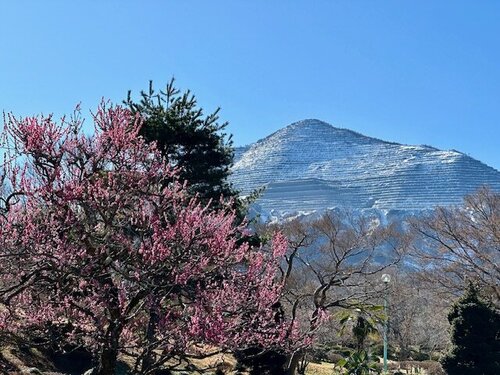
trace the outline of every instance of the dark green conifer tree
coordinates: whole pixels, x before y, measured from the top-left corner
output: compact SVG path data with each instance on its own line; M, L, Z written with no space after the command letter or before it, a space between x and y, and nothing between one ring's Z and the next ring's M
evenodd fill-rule
M441 361L444 369L450 375L493 375L500 374L500 314L488 303L481 299L478 287L470 283L463 297L456 302L448 316L448 320L452 326L452 345L450 351Z
M180 179L188 182L189 193L193 195L198 194L201 201L207 203L211 198L216 206L221 196L228 198L237 198L237 193L227 181L234 155L231 138L224 133L227 123L219 123L218 109L212 114L204 115L202 108L198 107L195 96L189 91L182 93L174 87L173 78L166 86L165 90L156 92L151 81L147 92L141 90L140 101L133 101L130 90L125 104L135 113L139 112L144 118L144 124L141 130L141 135L148 141L156 141L159 149L171 164L180 168Z

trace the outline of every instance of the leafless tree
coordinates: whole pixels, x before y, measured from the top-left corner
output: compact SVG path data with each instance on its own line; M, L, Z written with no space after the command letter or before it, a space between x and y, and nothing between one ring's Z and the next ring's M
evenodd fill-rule
M475 193L465 197L463 205L450 208L438 207L431 213L423 217L410 221L410 226L416 236L414 241L413 252L426 279L445 292L456 295L460 294L466 284L466 279L472 279L480 285L490 295L497 307L500 307L500 194L487 188L482 188Z
M389 308L389 340L393 346L397 347L399 351L398 356L400 360L407 360L411 355L411 348L417 349L430 355L434 352L444 350L448 342L448 323L446 318L449 307L449 303L438 296L419 279L417 273L400 268L393 278L388 292Z
M286 293L282 301L285 312L290 315L291 320L300 323L304 329L304 334L315 340L321 322L327 320L336 309L364 308L373 303L375 296L380 297L380 292L383 287L380 281L380 273L399 262L407 244L406 239L392 225L386 226L375 216L364 216L346 211L331 211L316 220L294 220L280 225L268 226L260 233L280 229L289 239L289 249L281 269L282 277L286 283ZM289 373L293 374L304 354L304 350L299 350L290 358Z

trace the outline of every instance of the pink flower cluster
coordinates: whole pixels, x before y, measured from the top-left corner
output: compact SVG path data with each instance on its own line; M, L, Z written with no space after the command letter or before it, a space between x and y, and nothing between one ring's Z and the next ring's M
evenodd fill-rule
M0 221L0 327L7 330L37 329L44 333L51 327L63 327L67 339L85 345L98 352L119 341L120 348L139 355L143 349L165 358L186 350L195 343L205 343L230 348L252 345L283 346L292 329L276 313L283 286L276 279L279 262L288 247L285 238L278 234L269 249L251 247L242 240L244 227L234 226L235 216L229 209L211 210L186 195L186 185L176 180L176 171L168 166L154 145L147 143L138 135L142 120L121 107L107 107L103 102L94 116L95 133L89 137L82 134L79 117L57 123L50 117L17 119L11 115L6 117L3 142L6 151Z

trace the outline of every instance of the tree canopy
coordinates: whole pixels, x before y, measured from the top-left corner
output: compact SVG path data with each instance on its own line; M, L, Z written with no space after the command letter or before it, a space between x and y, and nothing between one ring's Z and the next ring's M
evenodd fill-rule
M141 91L139 101L133 101L130 90L125 103L134 114L138 113L145 119L139 132L147 142L156 142L159 150L166 158L170 164L179 168L178 176L181 180L185 180L189 183L188 192L192 195L197 194L204 203L211 199L218 202L221 197L230 198L236 197L237 193L228 182L229 169L233 161L233 151L231 137L223 133L228 122L219 122L218 110L208 115L204 114L203 109L199 107L195 97L190 91L182 93L174 87L173 79L166 85L165 90L155 91L151 80L148 91Z
M281 296L282 284L275 280L280 260L287 247L283 236L277 234L268 248L254 248L240 238L245 228L234 224L235 212L228 206L210 210L186 190L175 170L164 161L154 143L147 143L140 135L143 118L122 107L102 104L94 116L95 133L91 136L82 135L79 115L57 123L52 117L17 118L7 115L1 145L6 151L0 194L0 331L31 333L39 338L56 337L58 342L68 342L87 348L95 355L94 375L114 374L118 353L125 353L135 359L133 373L150 374L160 368L185 361L192 355L199 355L200 344L212 345L222 350L256 345L285 347L284 342L293 335L294 328L275 318L275 305Z

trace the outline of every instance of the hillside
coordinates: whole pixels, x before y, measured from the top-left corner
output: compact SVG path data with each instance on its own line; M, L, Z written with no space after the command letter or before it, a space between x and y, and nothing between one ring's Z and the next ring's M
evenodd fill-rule
M244 195L263 186L267 189L257 202L258 212L280 217L296 212L309 212L338 207L347 207L352 209L399 210L410 211L427 209L437 205L452 205L461 203L463 196L486 184L495 190L500 190L500 172L458 151L444 151L428 146L413 146L394 143L368 137L346 129L337 128L318 120L304 120L292 124L249 146L237 149L231 181Z

